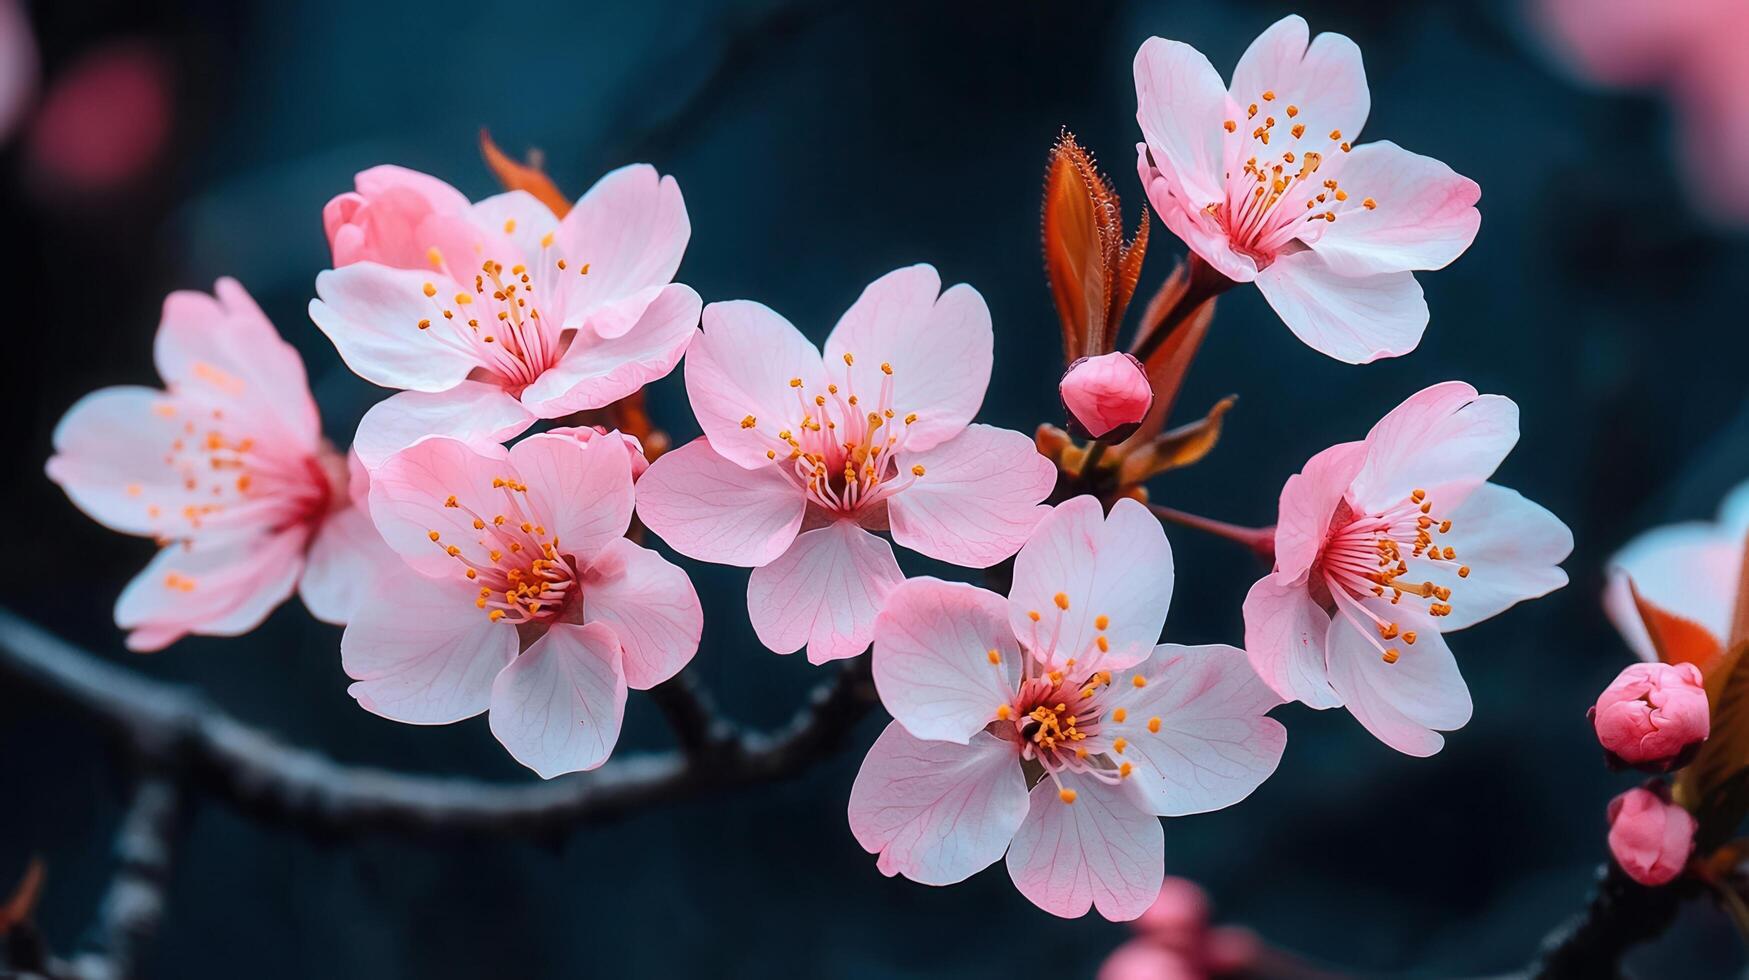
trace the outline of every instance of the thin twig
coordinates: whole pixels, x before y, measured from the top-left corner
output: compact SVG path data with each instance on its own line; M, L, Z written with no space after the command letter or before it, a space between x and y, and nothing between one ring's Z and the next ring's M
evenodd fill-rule
M716 749L692 756L676 751L621 755L594 772L542 782L496 783L464 778L427 776L338 763L317 752L292 746L227 714L200 695L104 662L9 612L0 609L0 671L82 711L123 738L155 764L184 773L194 786L254 816L309 832L344 835L376 830L426 836L463 832L498 834L554 833L642 806L694 797L712 790L784 778L833 751L876 701L865 656L820 685L789 725L770 733L742 731L720 721L705 726Z

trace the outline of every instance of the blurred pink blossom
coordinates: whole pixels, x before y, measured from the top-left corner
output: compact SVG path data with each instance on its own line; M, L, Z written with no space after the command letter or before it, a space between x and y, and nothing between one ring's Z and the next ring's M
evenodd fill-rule
M891 545L873 532L889 530L897 543L941 561L984 568L1013 555L1047 511L1041 504L1055 484L1056 470L1025 434L970 422L984 399L994 357L989 309L977 291L964 283L943 291L935 268L917 265L891 272L869 285L831 331L823 354L783 317L756 301L718 302L704 309L704 328L686 356L687 394L705 437L659 457L639 484L639 517L676 551L699 560L751 567L747 607L760 641L779 654L802 649L813 664L859 655L868 646L882 601L903 579Z
M515 758L545 778L597 767L607 759L617 740L628 687L645 690L675 675L696 653L702 629L702 607L684 571L624 537L634 509L630 460L622 442L612 436L583 442L566 435L539 434L508 449L431 436L390 457L371 474L370 510L378 530L410 568L375 577L341 641L342 665L355 682L348 690L364 709L409 724L447 724L489 711L490 730Z
M1145 418L1152 404L1153 392L1144 369L1135 357L1125 352L1112 352L1080 359L1071 366L1060 381L1059 394L1072 419L1094 438L1111 436L1113 440L1122 438L1125 426L1131 430Z
M27 157L37 180L52 190L99 194L116 189L140 176L160 159L168 143L173 116L172 100L173 72L165 53L144 39L108 43L81 54L75 62L52 78L27 133Z
M39 64L35 40L29 20L19 0L0 0L0 145L4 144L26 114L37 89Z
M1572 551L1572 533L1555 515L1511 490L1487 481L1518 439L1518 407L1509 398L1479 393L1465 382L1445 382L1415 393L1376 424L1363 441L1340 444L1317 454L1283 487L1275 536L1276 569L1252 587L1244 603L1247 650L1256 669L1279 693L1316 709L1344 706L1375 736L1400 752L1427 757L1444 746L1440 732L1460 728L1471 718L1471 696L1442 634L1460 630L1562 586L1568 580L1558 565Z
M346 461L321 438L317 411L300 358L236 281L222 278L211 295L186 290L167 297L155 345L157 367L167 391L134 386L106 388L83 397L58 423L47 471L78 507L108 527L165 542L158 556L124 589L114 613L134 650L158 650L188 633L229 636L250 631L296 588L315 617L343 623L354 610L357 578L389 554L365 516L350 502Z
M1743 56L1749 45L1749 21L1739 0L1536 0L1533 11L1551 46L1583 77L1611 87L1660 87L1674 104L1682 126L1681 142L1692 197L1702 214L1719 215L1736 222L1749 221L1749 185L1740 179L1721 179L1721 175L1749 174L1749 60Z
M1668 800L1667 794L1660 785L1655 789L1642 787L1629 790L1613 799L1607 807L1609 848L1618 865L1634 880L1649 887L1669 883L1681 874L1693 850L1697 821L1688 811Z
M1225 280L1254 283L1296 337L1325 355L1354 364L1404 354L1418 346L1429 313L1413 271L1443 268L1467 250L1479 229L1479 186L1439 161L1404 150L1388 141L1354 145L1370 111L1370 94L1357 45L1342 35L1326 33L1310 39L1307 22L1296 14L1271 25L1243 54L1227 86L1205 56L1185 43L1150 37L1133 61L1138 117L1145 141L1137 146L1139 175L1154 208L1174 234Z
M334 198L323 213L336 267L318 275L310 315L352 370L368 381L402 391L373 407L362 420L354 443L367 469L431 433L497 442L520 434L537 420L605 406L672 372L696 333L701 302L692 288L672 281L690 237L690 222L676 181L641 163L612 171L595 184L562 219L526 191L512 191L474 202L435 177L388 165L358 173L355 190Z
M1685 763L1708 736L1710 712L1702 674L1693 664L1642 663L1630 665L1603 691L1590 713L1599 741L1614 763L1662 773Z
M892 592L876 623L872 669L877 691L894 719L871 748L852 787L848 814L852 832L883 873L939 886L961 881L1004 856L1013 884L1032 902L1055 915L1076 918L1092 908L1112 920L1136 919L1157 901L1163 877L1163 833L1158 818L1219 810L1245 798L1274 771L1286 743L1285 729L1265 714L1281 700L1255 677L1242 651L1226 646L1157 645L1174 581L1171 551L1158 520L1134 500L1120 499L1107 517L1097 499L1082 495L1055 508L1016 556L1010 596L932 578L911 579Z

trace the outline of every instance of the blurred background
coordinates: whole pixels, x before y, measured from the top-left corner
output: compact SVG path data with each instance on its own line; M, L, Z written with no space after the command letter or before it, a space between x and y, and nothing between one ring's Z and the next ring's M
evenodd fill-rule
M511 780L529 779L476 720L443 729L404 727L365 713L347 696L333 629L292 601L244 640L189 639L149 658L124 653L109 608L153 545L106 531L74 509L42 473L54 421L86 390L117 383L155 384L150 345L164 293L236 275L305 356L329 436L344 446L364 409L384 394L349 374L304 311L327 255L319 209L364 167L390 161L435 173L477 198L497 189L476 148L481 126L514 155L538 147L557 182L574 195L615 165L646 160L679 179L694 227L681 278L709 300L762 299L819 341L866 282L899 265L924 260L985 294L997 323L997 365L982 419L1025 431L1058 417L1059 335L1040 260L1038 204L1046 151L1063 125L1100 156L1135 223L1133 51L1155 33L1195 44L1225 74L1259 31L1291 11L1361 44L1374 98L1367 132L1445 161L1483 186L1481 236L1451 269L1422 275L1433 323L1415 354L1356 369L1324 358L1293 339L1253 289L1228 293L1179 404L1184 419L1236 391L1223 442L1206 463L1155 482L1156 501L1241 524L1268 524L1282 480L1325 445L1361 436L1376 417L1425 384L1457 377L1521 403L1523 440L1499 475L1574 527L1569 588L1470 630L1453 642L1476 701L1475 719L1430 761L1398 756L1341 713L1280 708L1292 736L1278 775L1235 809L1167 822L1167 872L1200 881L1227 920L1324 965L1370 975L1440 977L1497 973L1526 964L1543 934L1580 908L1604 847L1604 804L1633 781L1606 771L1583 712L1630 655L1599 613L1602 564L1626 539L1652 525L1703 516L1749 471L1741 292L1749 251L1742 231L1749 109L1727 70L1645 26L1610 38L1611 3L1171 3L682 2L477 4L464 2L0 0L0 213L10 268L0 424L11 457L0 493L6 548L0 602L147 675L196 685L234 714L347 762ZM1093 918L1061 922L1027 904L999 866L947 890L883 878L850 836L844 813L850 780L884 718L870 718L845 752L795 781L655 809L550 842L325 841L251 823L218 804L198 807L145 975L162 977L803 976L835 977L1090 976L1128 930ZM37 919L58 949L74 946L109 875L108 843L126 797L127 762L77 717L0 686L0 892L39 854L49 869ZM692 668L733 716L760 726L783 722L822 672L760 648L744 616L745 571L684 561L706 601L707 640ZM1179 573L1167 637L1181 642L1241 641L1240 599L1261 569L1236 545L1170 527ZM1723 976L1742 961L1730 926L1705 904L1690 904L1672 933L1634 956L1648 976ZM678 373L651 390L655 419L682 440L694 434ZM666 745L667 733L646 697L632 696L621 750ZM1162 280L1183 248L1158 225L1141 290ZM1672 23L1699 0L1639 6Z

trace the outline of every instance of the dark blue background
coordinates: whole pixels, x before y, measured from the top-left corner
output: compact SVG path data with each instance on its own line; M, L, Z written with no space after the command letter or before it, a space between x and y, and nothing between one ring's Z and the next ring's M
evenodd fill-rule
M495 189L473 145L482 124L513 152L536 145L572 194L618 164L645 159L679 178L695 230L680 278L711 299L765 300L818 340L866 282L897 265L923 260L983 291L997 323L996 369L982 418L1025 431L1054 416L1059 343L1036 242L1044 153L1062 125L1100 154L1135 220L1133 54L1150 33L1192 42L1226 73L1253 36L1291 11L1360 42L1374 93L1367 133L1440 158L1482 184L1482 234L1448 271L1422 275L1433 322L1418 352L1364 368L1338 365L1295 342L1252 289L1229 294L1180 405L1185 417L1230 391L1241 395L1220 448L1202 467L1156 481L1155 500L1240 523L1268 523L1282 479L1325 445L1360 436L1378 416L1424 384L1458 377L1523 406L1523 439L1500 475L1573 526L1572 586L1455 638L1476 716L1435 759L1411 760L1376 743L1343 713L1280 709L1292 737L1278 775L1236 809L1167 823L1167 868L1209 887L1223 915L1323 961L1367 972L1439 977L1506 970L1529 959L1541 934L1578 908L1603 847L1603 804L1631 781L1605 772L1582 714L1628 654L1598 612L1601 562L1639 529L1704 514L1748 470L1741 301L1744 240L1700 219L1673 177L1668 112L1652 98L1586 92L1553 66L1515 4L1109 3L482 4L446 1L156 4L64 0L34 5L49 72L102 36L147 35L169 46L179 69L175 150L141 185L97 200L40 199L11 149L0 156L7 266L4 443L13 454L0 493L5 604L145 673L197 684L234 713L347 761L527 780L478 720L439 730L399 726L363 712L347 697L333 630L290 603L247 640L189 640L149 659L123 654L108 606L152 546L105 531L76 511L40 473L53 422L82 392L107 383L152 383L150 341L163 293L237 275L306 357L330 435L341 443L378 392L349 374L303 312L326 255L319 208L364 166L390 161L432 171L477 197ZM443 847L378 838L337 846L251 825L216 804L197 812L147 975L168 977L899 976L1089 975L1126 930L1097 920L1059 921L1025 903L998 867L948 890L883 878L847 832L843 806L873 719L850 750L797 781L644 812L548 846L509 841ZM60 949L71 947L103 885L128 772L81 720L9 689L0 692L0 880L41 852L50 867L40 920ZM741 604L746 572L687 563L706 598L707 640L693 668L738 718L780 723L821 672L758 647ZM1168 637L1185 642L1239 641L1241 595L1260 570L1242 549L1173 528L1179 575ZM1741 955L1722 918L1698 908L1642 959L1652 976L1721 972ZM677 375L652 389L657 419L683 438L694 432ZM660 746L666 736L648 701L634 694L622 748ZM1142 288L1152 289L1183 249L1158 227Z

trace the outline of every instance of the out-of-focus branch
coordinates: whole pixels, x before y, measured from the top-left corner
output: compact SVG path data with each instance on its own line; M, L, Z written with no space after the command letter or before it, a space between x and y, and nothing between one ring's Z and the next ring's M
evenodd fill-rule
M96 919L85 941L91 948L75 955L56 975L75 980L124 980L136 974L144 948L155 935L166 908L166 892L179 828L182 822L183 791L169 779L153 775L141 783L117 833L114 848L117 865L113 879L100 904Z
M1546 938L1538 961L1527 974L1539 980L1607 980L1622 976L1620 961L1631 947L1656 938L1669 927L1687 890L1674 885L1654 888L1637 884L1611 863L1599 872L1597 887L1587 908Z
M412 774L338 763L321 754L291 745L232 717L196 693L110 665L4 610L0 610L0 672L80 710L117 734L154 764L249 814L309 832L344 835L372 830L434 836L458 832L502 834L553 833L639 807L693 797L716 789L782 779L834 751L876 700L864 656L818 687L788 725L771 732L746 731L719 719L687 679L653 695L675 725L682 750L624 755L593 772L541 782L511 784Z

